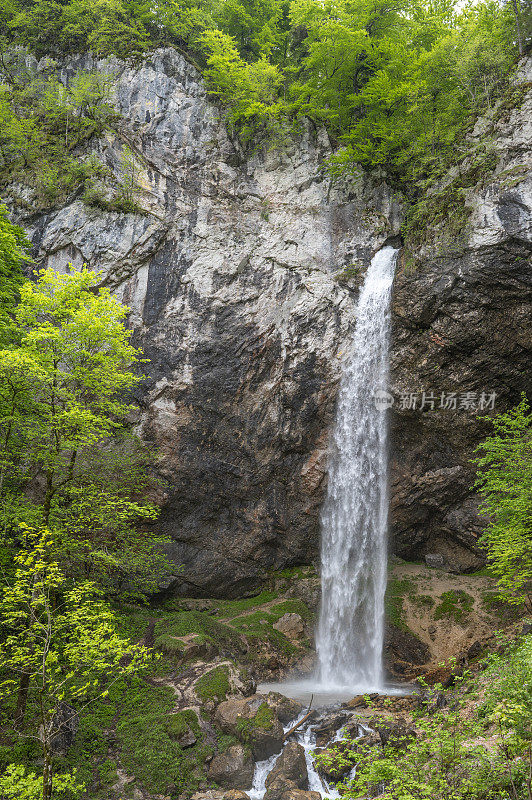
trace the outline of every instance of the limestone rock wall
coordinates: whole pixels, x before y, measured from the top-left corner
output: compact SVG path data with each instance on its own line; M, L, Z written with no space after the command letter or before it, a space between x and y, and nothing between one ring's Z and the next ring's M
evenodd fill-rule
M159 469L164 481L160 529L171 537L170 556L185 569L173 583L173 590L198 595L236 595L255 586L269 569L316 560L319 546L319 511L326 480L327 441L342 358L348 351L360 278L374 251L400 231L400 206L384 183L360 178L340 187L332 186L320 168L331 147L325 134L308 127L283 151L248 153L230 136L195 69L173 50L159 50L137 69L116 63L98 65L116 76L115 102L123 120L94 146L111 170L120 175L121 152L126 144L135 154L143 213L125 214L86 207L75 195L63 207L18 215L32 239L38 264L63 269L84 264L103 271L103 278L131 308L130 322L148 359L146 379L139 391L138 431L160 448ZM530 244L530 204L522 183L507 192L496 181L483 197L470 199L475 208L469 242L456 254L428 257L418 273L398 272L394 313L394 385L395 389L488 388L499 391L503 404L514 400L523 381L527 305L525 264ZM472 414L449 415L399 411L396 404L393 419L392 527L396 551L409 557L439 547L453 551L467 567L474 563L475 533L479 527L467 461L481 428ZM86 57L63 65L63 79L92 63ZM519 127L514 119L502 148L507 153ZM31 189L11 186L11 197L19 193L31 204ZM524 152L529 140L523 129L518 145ZM351 278L338 279L345 267Z
M422 265L413 273L403 270L397 276L394 299L393 388L396 401L392 418L392 514L395 551L411 559L429 552L443 553L456 568L471 569L480 564L476 542L484 524L478 513L478 499L471 490L475 475L470 462L476 444L490 432L490 426L478 420L480 396L496 392L495 411L502 411L519 401L521 391L531 392L532 299L532 62L529 58L515 75L515 85L529 90L523 103L514 108L498 109L477 124L472 141L491 140L496 151L497 164L481 185L466 192L465 203L471 215L461 237L425 250ZM457 410L440 410L441 393L457 393ZM418 394L417 409L399 408L401 392ZM423 390L436 396L435 410L428 404L420 411ZM473 408L459 408L468 404L466 393L472 394Z

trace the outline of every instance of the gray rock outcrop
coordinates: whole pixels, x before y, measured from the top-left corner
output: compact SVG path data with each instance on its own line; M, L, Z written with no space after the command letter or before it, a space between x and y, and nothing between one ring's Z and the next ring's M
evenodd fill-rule
M208 778L223 787L233 789L239 789L243 790L250 789L252 785L254 769L254 764L250 754L242 745L238 744L230 747L225 751L215 756L209 765Z
M98 65L116 75L115 103L122 120L94 146L111 171L119 176L122 150L127 143L135 157L142 213L117 213L87 206L77 196L61 207L32 213L30 188L12 186L6 198L15 208L17 192L22 199L17 217L31 235L37 264L61 269L84 264L103 271L103 279L131 309L130 322L149 362L142 367L147 376L138 392L138 432L161 452L158 467L165 484L156 500L161 504L160 531L169 536L168 555L183 570L167 581L166 590L191 595L235 596L258 585L268 570L315 561L318 553L320 508L326 481L327 440L342 361L349 345L360 278L374 251L400 232L400 205L384 182L355 176L343 186L333 186L321 168L331 146L325 134L306 126L294 142L280 151L246 152L227 131L196 70L174 51L164 48L136 67L113 62ZM494 122L500 156L493 178L466 198L472 216L465 238L453 248L425 254L415 273L399 266L394 299L393 375L394 393L495 392L499 409L517 400L528 365L530 295L531 181L523 169L530 156L530 117L526 103ZM462 569L473 569L481 560L476 543L482 524L472 490L471 454L486 429L471 410L440 411L400 408L396 401L392 422L391 518L395 551L407 558L438 552ZM92 64L88 56L64 64L63 79Z

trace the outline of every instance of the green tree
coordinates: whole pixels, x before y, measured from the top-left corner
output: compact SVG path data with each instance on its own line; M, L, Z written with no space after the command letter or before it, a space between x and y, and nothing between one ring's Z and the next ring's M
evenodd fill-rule
M131 333L123 323L128 310L104 288L97 289L98 275L85 269L71 274L58 274L49 269L40 273L37 282L27 282L20 288L21 300L14 313L14 343L0 350L0 493L4 538L16 548L20 522L36 527L52 527L62 553L58 555L70 575L98 580L111 593L142 595L154 588L167 563L158 550L159 539L151 533L149 525L157 516L156 505L138 499L154 485L150 475L151 454L131 432L127 417L136 409L125 396L142 378L134 368L140 362L140 352L130 344Z
M7 335L7 330L11 321L10 314L14 309L18 297L18 293L23 280L22 269L22 264L29 259L28 254L29 244L21 228L10 223L7 217L7 208L0 203L0 343L4 342Z
M82 713L84 706L105 694L110 675L116 680L146 666L150 658L146 649L132 644L118 634L115 617L103 600L97 586L89 581L69 586L58 564L49 554L55 550L53 536L45 529L35 533L26 529L24 545L15 556L16 572L12 585L5 587L0 600L4 634L0 647L2 674L0 682L0 699L10 702L21 681L27 686L26 701L30 708L31 729L19 732L40 742L44 769L40 785L42 800L50 800L54 789L54 742L75 713ZM63 776L59 781L59 788L69 784ZM14 718L20 730L21 713ZM71 703L77 703L77 712L72 709Z
M483 499L482 509L489 517L489 524L480 541L486 550L490 566L497 578L501 594L510 603L525 603L532 611L532 412L524 394L520 403L508 412L498 415L491 420L494 431L477 449L479 453L475 460L478 470L475 486L479 489Z

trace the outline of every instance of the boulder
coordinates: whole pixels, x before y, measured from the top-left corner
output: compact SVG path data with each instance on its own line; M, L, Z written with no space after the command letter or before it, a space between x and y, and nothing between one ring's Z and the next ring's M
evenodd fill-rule
M225 752L217 754L210 763L208 774L208 778L223 787L231 789L238 789L242 790L251 788L253 779L254 765L250 753L240 744L229 747Z
M270 692L266 698L268 704L274 711L280 722L284 725L296 719L303 709L302 704L277 692Z
M370 720L369 724L379 735L381 743L384 747L389 744L396 749L405 749L411 740L417 737L417 731L411 726L409 726L403 718L391 721L384 720L381 718L375 718Z
M74 742L79 728L79 716L77 711L65 702L61 702L54 716L53 723L58 732L52 739L52 750L54 754L61 755L65 755Z
M268 703L266 697L257 694L247 698L231 698L223 702L218 706L214 718L215 724L224 732L237 737L245 744L250 744L255 760L263 760L282 750L284 733L283 728L273 709Z
M306 791L295 788L291 788L282 795L281 800L321 800L321 794L316 791Z
M292 790L297 790L296 784L288 779L285 775L279 774L274 779L269 782L264 796L264 800L280 800Z
M447 565L446 560L441 554L430 553L425 555L425 561L426 565L430 568L443 570L447 569Z
M302 639L305 635L305 626L303 620L299 614L295 613L285 613L273 626L273 628L285 635L289 640L296 641Z
M299 744L295 742L289 742L277 760L272 770L266 779L266 788L269 789L279 777L292 782L300 789L308 789L308 774L304 748Z
M338 713L327 716L311 728L316 736L316 745L319 747L323 747L329 743L339 729L348 721L349 717L348 713Z

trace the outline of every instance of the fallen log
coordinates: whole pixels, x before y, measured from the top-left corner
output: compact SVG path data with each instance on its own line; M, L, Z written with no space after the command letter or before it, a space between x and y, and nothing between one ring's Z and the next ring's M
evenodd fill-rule
M314 710L311 710L313 700L313 696L312 694L310 701L307 712L290 730L285 733L283 737L283 741L286 741L290 735L298 729L310 716L314 714Z

